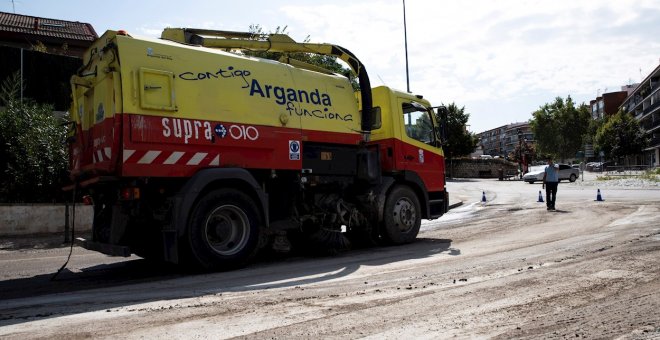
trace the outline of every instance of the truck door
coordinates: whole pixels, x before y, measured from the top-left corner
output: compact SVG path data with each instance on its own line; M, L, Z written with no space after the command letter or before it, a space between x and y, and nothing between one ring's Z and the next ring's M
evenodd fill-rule
M440 147L437 132L438 131L433 114L432 110L419 103L405 99L398 99L402 114L400 118L401 133L402 139L400 154L402 158L401 162L403 169L415 172L421 177L428 191L440 191L444 190L444 156Z
M119 88L119 76L113 71L86 84L92 86L82 86L74 84L74 106L72 114L77 124L77 135L71 151L71 169L74 174L89 171L100 173L109 173L114 170L117 157L118 139L115 134L122 130L117 128L122 122L114 120L117 107L117 100L115 100L115 88Z

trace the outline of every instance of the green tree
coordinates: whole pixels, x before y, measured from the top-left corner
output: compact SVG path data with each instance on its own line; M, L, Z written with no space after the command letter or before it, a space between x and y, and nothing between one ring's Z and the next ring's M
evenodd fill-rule
M533 113L533 117L529 122L535 137L537 151L542 154L549 154L558 157L562 160L573 157L582 148L584 141L584 137L587 133L591 116L586 105L583 104L576 106L569 95L566 100L558 96L552 104L546 103Z
M66 176L67 156L64 141L66 134L66 127L62 126L63 120L54 116L50 105L39 104L28 100L19 101L16 96L20 89L19 81L14 75L3 82L0 91L0 106L5 107L0 112L0 157L3 161L0 164L0 202L47 202L61 199L61 180Z
M529 163L536 158L536 150L535 146L531 143L519 143L515 145L514 150L507 155L509 160L516 162L522 162L521 156L525 156L524 157L527 163Z
M644 132L641 128L638 121L632 116L621 111L614 115L608 118L600 127L597 131L594 138L595 148L600 151L604 151L605 154L615 158L621 158L640 153L648 144L648 139Z
M605 119L601 118L597 118L595 119L591 119L586 133L584 137L584 143L593 145L593 150L597 155L600 150L596 144L595 140L597 134L599 130L605 122Z
M465 112L465 106L459 108L454 102L446 106L448 111L447 116L446 128L447 136L447 142L443 147L445 154L450 158L468 155L474 151L478 142L478 139L475 134L468 132L466 128L470 114ZM436 117L436 121L441 121L441 117Z

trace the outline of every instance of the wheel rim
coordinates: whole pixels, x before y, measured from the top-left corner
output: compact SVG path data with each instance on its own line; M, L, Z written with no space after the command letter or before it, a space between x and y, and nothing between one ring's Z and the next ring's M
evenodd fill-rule
M406 198L401 198L396 204L394 208L393 214L394 220L396 226L400 232L405 233L411 230L415 226L416 218L416 211L415 207L413 203L410 199Z
M223 256L234 255L244 248L248 241L250 232L250 225L246 214L238 207L231 205L224 205L214 209L207 217L204 227L204 233L205 241L213 251Z

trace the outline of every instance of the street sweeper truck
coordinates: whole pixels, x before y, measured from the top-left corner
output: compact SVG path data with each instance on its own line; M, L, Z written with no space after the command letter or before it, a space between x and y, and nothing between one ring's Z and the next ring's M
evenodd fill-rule
M123 31L108 31L93 44L84 55L84 64L72 79L72 131L69 139L71 183L68 187L94 207L91 238L77 240L84 248L116 256L138 255L215 271L246 265L259 251L287 251L302 249L333 252L352 246L396 245L412 242L417 236L422 219L436 219L449 209L442 146L444 139L442 116L447 109L433 107L422 96L401 92L382 86L371 89L365 67L350 51L333 44L300 43L283 34L257 36L247 33L175 28L167 28L159 39L137 38ZM349 66L355 76L350 78L290 57L298 52L339 58ZM278 61L254 57L245 51L279 52L283 57Z

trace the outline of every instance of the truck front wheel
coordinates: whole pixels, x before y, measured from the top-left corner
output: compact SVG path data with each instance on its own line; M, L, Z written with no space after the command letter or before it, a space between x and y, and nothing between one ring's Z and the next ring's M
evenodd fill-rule
M383 237L386 242L390 244L403 244L412 242L417 237L421 224L421 210L419 200L415 193L408 186L400 185L396 185L389 194L386 200L383 221Z
M256 253L258 246L260 226L260 219L253 200L245 194L234 189L219 189L206 194L197 204L194 210L188 231L188 238L192 260L200 267L205 270L225 270L244 266Z

